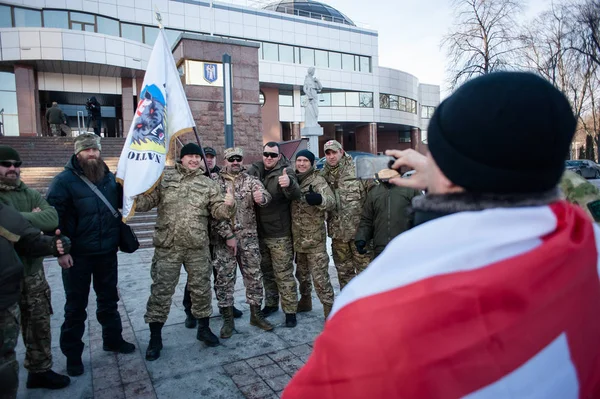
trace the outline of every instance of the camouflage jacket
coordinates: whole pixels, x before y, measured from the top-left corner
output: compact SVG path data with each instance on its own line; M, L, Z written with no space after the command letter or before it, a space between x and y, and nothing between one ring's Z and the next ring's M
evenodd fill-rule
M365 202L367 193L367 186L362 182L356 179L355 167L351 156L344 154L337 167L333 168L326 164L321 172L321 176L323 176L334 194L336 203L335 209L328 213L327 223L328 233L331 238L346 241L353 241L359 224L363 206Z
M591 218L597 222L600 222L600 194L600 190L595 186L579 175L571 171L565 171L560 181L559 186L565 199L570 202L579 205Z
M301 198L292 202L292 230L295 252L304 253L316 253L325 250L326 238L325 219L327 211L332 211L335 207L335 199L333 193L324 178L319 175L319 171L312 169L304 176L297 173L302 194ZM311 186L313 191L322 195L323 200L320 205L312 206L306 202L305 196L309 191Z
M271 200L271 195L264 187L258 178L249 175L243 171L237 174L230 174L225 167L217 174L213 174L215 180L220 186L223 193L225 193L229 187L233 187L234 196L237 210L235 216L225 221L216 221L211 218L211 243L216 243L214 238L219 236L225 238L235 235L238 238L257 236L257 222L255 206L253 195L254 191L258 189L263 193L263 202L258 206L262 207L267 205Z
M178 163L175 167L166 167L163 176L155 190L148 194L138 196L136 200L136 210L142 212L158 207L158 214L153 241L155 247L168 247L177 246L185 248L199 248L209 245L208 228L208 216L221 220L231 218L235 213L235 206L229 207L223 203L224 197L218 184L209 178L202 174L202 170L190 171Z

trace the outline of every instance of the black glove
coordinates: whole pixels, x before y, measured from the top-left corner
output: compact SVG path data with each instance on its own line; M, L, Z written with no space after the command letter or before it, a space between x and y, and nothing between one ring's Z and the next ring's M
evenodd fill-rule
M71 240L66 236L62 234L58 235L54 235L51 242L51 247L53 255L53 256L57 257L68 254L70 253L71 245ZM59 253L57 247L57 240L61 240L64 253L62 254Z
M359 241L355 241L355 245L359 254L363 255L367 253L366 246L366 242L362 240L357 240Z
M309 191L305 196L306 202L310 205L314 206L315 205L319 205L322 203L323 199L322 200L322 195L313 191L313 187L311 184L309 187Z

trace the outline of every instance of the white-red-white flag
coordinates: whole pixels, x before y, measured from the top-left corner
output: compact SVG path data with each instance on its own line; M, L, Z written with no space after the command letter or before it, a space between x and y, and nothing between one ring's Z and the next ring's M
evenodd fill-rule
M296 374L284 392L283 398L452 399L458 398L481 399L537 399L600 398L600 286L598 254L600 231L580 209L561 201L549 206L493 209L479 212L463 212L427 222L397 237L375 261L342 291L306 365Z

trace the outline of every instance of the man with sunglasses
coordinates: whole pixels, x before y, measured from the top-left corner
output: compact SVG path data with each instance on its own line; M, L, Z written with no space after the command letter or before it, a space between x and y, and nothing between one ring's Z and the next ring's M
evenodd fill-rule
M26 348L24 366L29 372L27 383L27 388L37 388L60 389L66 387L70 382L69 377L55 373L51 368L53 363L50 320L52 312L50 289L44 273L43 264L43 257L19 256L25 270L21 280L21 297L19 303L23 341ZM28 187L20 179L20 168L22 164L19 153L9 146L0 146L0 202L15 209L36 228L46 232L54 231L58 225L58 215L55 209L44 200L39 192Z
M258 177L272 197L271 202L266 206L258 208L258 229L261 258L261 266L265 291L265 307L262 312L266 316L277 311L279 302L279 295L281 295L282 308L286 316L285 326L292 328L297 324L296 317L298 298L296 281L293 272L293 245L291 227L291 201L299 199L302 194L294 171L286 157L281 154L279 144L275 142L267 142L263 148L263 160L252 164L248 171L250 175Z
M223 318L223 325L220 332L221 338L230 338L235 328L233 306L234 300L234 290L237 267L239 263L246 290L246 299L251 311L250 324L267 331L275 328L264 317L261 310L263 298L263 288L262 275L260 267L261 258L260 254L255 206L264 207L270 202L271 196L258 179L246 173L242 168L243 154L242 148L227 148L224 153L225 159L225 167L221 170L216 179L223 192L231 189L235 198L237 211L234 217L227 221L219 221L215 229L220 237L216 241L214 249L214 266L216 270L215 289L219 308Z

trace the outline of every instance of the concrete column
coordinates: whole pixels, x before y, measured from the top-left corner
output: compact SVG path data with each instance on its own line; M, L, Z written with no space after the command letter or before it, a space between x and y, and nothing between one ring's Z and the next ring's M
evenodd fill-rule
M123 137L127 137L133 118L135 111L133 100L134 93L133 90L133 78L121 78L122 86L122 108L123 130Z
M292 125L292 140L300 139L301 138L301 134L300 123L298 122L293 122Z
M34 136L42 134L39 107L39 101L35 101L38 97L36 79L36 72L34 67L26 65L15 65L14 68L16 87L16 92L18 112L19 132L19 136Z
M377 153L377 123L371 123L359 127L355 129L356 151L362 151L372 153Z
M415 150L415 151L419 151L420 146L421 142L421 130L418 128L412 128L411 131L411 148Z

